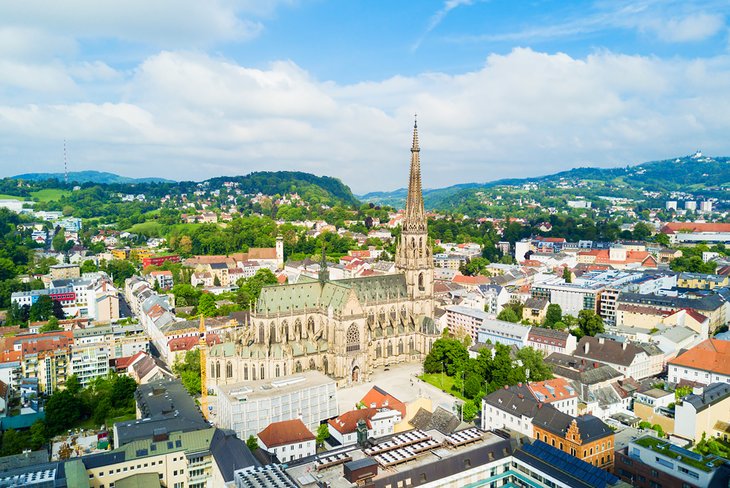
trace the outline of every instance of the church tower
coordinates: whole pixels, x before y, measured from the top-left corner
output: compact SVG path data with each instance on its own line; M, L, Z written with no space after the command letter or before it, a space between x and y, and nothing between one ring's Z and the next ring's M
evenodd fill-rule
M400 272L405 274L409 297L414 302L414 312L432 317L433 303L434 266L431 247L429 243L427 229L427 221L424 207L422 191L417 123L414 123L411 157L409 185L405 212L400 241L396 255L396 267Z

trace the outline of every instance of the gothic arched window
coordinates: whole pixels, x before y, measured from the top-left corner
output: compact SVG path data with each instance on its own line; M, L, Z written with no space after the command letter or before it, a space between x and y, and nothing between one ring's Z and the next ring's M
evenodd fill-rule
M424 278L423 273L419 273L418 280L418 285L419 291L425 291L425 289Z
M258 342L263 344L265 341L265 330L264 325L265 324L261 323L259 325Z
M398 355L402 355L404 352L404 346L403 341L401 338L398 343Z
M260 369L260 379L265 379L265 377L264 364L261 364Z
M244 365L244 380L248 381L248 365Z
M282 342L286 342L288 340L289 336L289 325L287 321L285 320L282 324Z
M393 346L392 341L388 341L387 346L387 356L390 357L393 355Z
M329 374L328 367L328 361L326 355L323 359L323 366L324 372L325 374Z
M310 370L314 370L316 369L316 365L314 359L310 359L309 364L309 368Z
M297 361L295 365L295 372L297 373L301 373L302 371L302 366L300 361Z
M269 343L272 343L276 341L276 327L274 322L271 322L270 326L269 337Z
M413 354L415 352L414 343L414 339L411 337L409 340L409 354Z
M277 379L280 375L280 366L277 364L275 367L275 376Z
M220 362L216 362L215 366L215 370L214 377L219 378L220 378Z
M379 342L376 347L376 358L381 358L382 356L382 346Z
M295 340L299 340L302 336L302 324L300 319L296 319L294 327L294 338Z
M226 365L226 376L227 378L231 378L233 375L233 369L232 364L229 360Z
M348 329L346 335L346 351L351 352L358 351L360 348L359 330L356 324L352 324Z
M308 320L307 330L310 337L314 335L315 329L315 322L313 317L310 317Z

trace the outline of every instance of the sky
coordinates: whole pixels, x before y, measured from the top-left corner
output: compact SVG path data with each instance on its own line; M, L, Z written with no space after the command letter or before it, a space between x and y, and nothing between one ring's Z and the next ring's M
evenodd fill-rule
M208 0L69 0L62 2L27 0L0 3L0 177L29 172L63 172L63 143L66 139L69 170L109 171L128 176L197 180L262 170L297 170L338 177L358 194L406 186L414 114L418 114L424 187L436 188L458 183L543 175L580 166L621 166L690 154L699 149L709 155L730 155L730 2L709 0L600 0L596 1L508 0Z

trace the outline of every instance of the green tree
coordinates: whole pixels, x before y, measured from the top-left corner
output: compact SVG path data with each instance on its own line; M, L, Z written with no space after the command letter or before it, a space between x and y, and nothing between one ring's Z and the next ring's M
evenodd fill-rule
M577 323L579 331L580 337L587 336L594 336L597 334L604 332L604 326L603 319L592 310L580 310Z
M567 266L563 268L563 272L562 276L565 282L568 283L572 283L572 275L570 270Z
M61 330L61 327L59 326L59 322L58 318L52 315L48 320L47 323L42 326L39 330L41 332L48 332Z
M316 444L319 446L323 446L326 439L328 439L330 435L329 430L327 424L320 424L317 429L316 438Z
M203 293L200 298L197 309L199 314L201 314L207 317L213 317L217 315L218 311L215 298L213 294L207 293Z
M189 394L194 395L199 395L201 392L200 351L197 349L187 351L182 361L178 356L178 359L173 366L173 371L180 376L182 382Z
M32 424L30 428L30 446L32 450L38 450L42 448L48 441L45 424L43 420L38 420Z
M46 321L53 315L53 299L48 295L41 295L36 302L31 305L29 319L31 322Z
M481 391L483 386L483 380L475 373L470 373L466 378L464 385L464 395L468 398L472 399L477 397Z
M549 364L544 362L544 355L542 351L529 347L522 347L517 353L517 359L521 361L522 367L525 371L525 376L528 381L542 381L553 378L552 370Z
M448 376L453 376L462 369L463 365L468 359L468 351L460 340L449 338L441 338L434 341L431 351L424 360L424 371L427 373L432 373L445 372Z
M474 419L478 412L478 407L475 400L467 400L462 406L462 415L464 422L468 422Z
M675 399L678 401L690 394L692 394L692 388L688 386L680 386L676 388L675 393Z
M67 391L74 395L78 394L81 390L81 385L77 375L73 374L67 378L65 386Z
M562 321L562 310L560 304L548 304L544 323L544 327L553 328L555 324Z
M67 242L65 238L65 233L63 229L60 229L54 236L52 240L52 248L57 252L64 252Z
M668 235L667 235L663 233L659 233L655 235L653 241L665 247L669 247L670 245L670 241Z
M63 390L52 393L46 404L46 415L45 419L48 435L55 435L60 433L75 425L82 417L85 408L79 396L73 394L67 390Z
M646 223L642 222L637 222L634 227L632 234L634 239L642 241L646 239L652 235L652 230Z
M250 435L246 442L246 444L250 451L254 451L258 449L259 447L258 443L258 439L254 435Z
M98 266L91 260L85 260L82 264L80 268L80 272L83 274L84 273L89 273L98 271Z
M518 317L516 313L513 308L509 307L504 307L502 311L498 314L497 319L500 320L514 323L518 323L522 317Z

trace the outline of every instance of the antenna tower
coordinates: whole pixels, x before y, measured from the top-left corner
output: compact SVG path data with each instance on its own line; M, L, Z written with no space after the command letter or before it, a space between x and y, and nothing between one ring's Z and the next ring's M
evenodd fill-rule
M66 141L65 138L63 143L64 163L64 180L67 185L68 182L68 161L67 154Z

